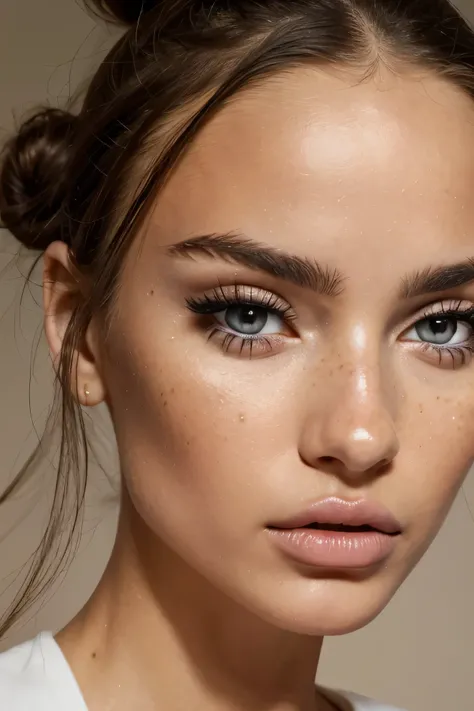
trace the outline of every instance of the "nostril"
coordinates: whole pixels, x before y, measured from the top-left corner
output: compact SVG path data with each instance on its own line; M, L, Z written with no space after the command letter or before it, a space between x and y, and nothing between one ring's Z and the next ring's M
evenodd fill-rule
M319 458L319 461L323 464L330 464L336 461L334 457L328 456L323 456Z

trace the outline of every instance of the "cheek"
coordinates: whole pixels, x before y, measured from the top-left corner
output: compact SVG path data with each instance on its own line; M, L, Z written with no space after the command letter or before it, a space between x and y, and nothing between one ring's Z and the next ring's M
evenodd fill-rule
M405 429L405 435L402 440L400 471L405 484L398 488L399 496L404 498L404 509L411 512L413 527L417 527L420 535L428 535L436 533L443 521L474 460L474 388L466 387L462 395L436 396L432 401L414 405L411 409L412 415Z
M167 529L174 540L191 525L198 527L201 536L210 536L215 526L230 532L244 529L238 522L260 523L275 472L294 455L298 414L295 410L294 378L287 370L277 379L268 376L268 362L243 363L221 354L202 339L205 346L194 351L181 347L178 339L151 340L127 352L113 345L114 358L107 367L111 409L116 431L124 479L135 506L151 528L166 538Z

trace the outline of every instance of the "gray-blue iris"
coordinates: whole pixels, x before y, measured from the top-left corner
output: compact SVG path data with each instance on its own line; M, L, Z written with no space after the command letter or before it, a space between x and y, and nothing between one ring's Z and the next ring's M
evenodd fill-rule
M443 345L449 343L456 333L458 326L456 319L447 317L434 317L423 320L416 325L416 332L420 339L426 342Z
M226 310L225 319L228 326L233 330L239 333L250 335L257 335L265 326L268 319L268 311L261 307L248 305L230 307Z

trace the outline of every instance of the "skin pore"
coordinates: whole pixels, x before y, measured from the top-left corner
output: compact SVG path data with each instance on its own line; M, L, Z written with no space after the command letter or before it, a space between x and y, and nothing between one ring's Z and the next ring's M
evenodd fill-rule
M108 402L117 435L124 489L117 542L107 571L90 603L58 637L91 711L225 709L288 711L326 711L329 703L313 690L323 635L347 633L366 624L382 610L436 534L473 460L474 368L472 233L474 210L470 187L474 177L474 113L470 99L444 79L408 71L396 73L383 69L362 83L356 72L323 71L308 67L286 73L236 97L203 129L157 199L143 236L133 246L124 267L108 331L98 319L92 323L77 365L78 390L87 406ZM313 502L333 495L350 500L365 498L386 506L402 525L392 553L380 565L337 573L294 565L273 545L270 524L294 515ZM47 250L45 288L46 328L53 356L57 356L70 311L73 284L65 245L55 243ZM263 335L250 342L237 334L242 312L234 302L255 303L264 324ZM447 344L436 344L437 324L453 333Z

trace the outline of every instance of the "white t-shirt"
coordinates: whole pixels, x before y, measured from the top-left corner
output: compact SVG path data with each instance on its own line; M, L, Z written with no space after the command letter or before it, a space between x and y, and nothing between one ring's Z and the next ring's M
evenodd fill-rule
M86 705L71 669L51 633L42 633L33 640L0 654L0 710L5 711L87 711ZM353 705L353 711L398 711L392 707L380 704L354 694L342 694Z

